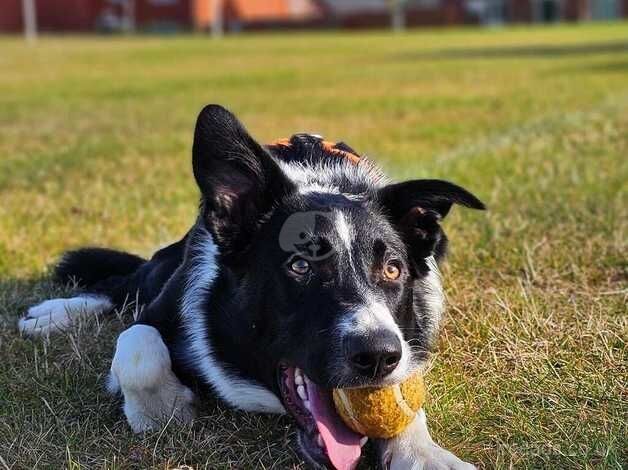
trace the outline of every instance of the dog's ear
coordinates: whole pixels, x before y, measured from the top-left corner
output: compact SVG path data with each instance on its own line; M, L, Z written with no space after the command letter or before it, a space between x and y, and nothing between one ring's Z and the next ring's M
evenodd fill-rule
M243 252L249 244L262 219L272 208L276 201L293 190L293 185L287 178L265 149L255 141L232 113L219 105L208 105L200 113L196 124L193 148L193 169L195 178L202 194L201 210L203 221L212 234L223 256L228 258Z
M377 198L391 221L401 234L408 247L410 255L419 268L425 267L425 259L432 255L439 259L445 254L447 239L440 225L440 221L445 218L454 203L478 210L484 210L485 206L478 198L463 188L447 181L437 180L412 180L406 182L388 185L378 190Z

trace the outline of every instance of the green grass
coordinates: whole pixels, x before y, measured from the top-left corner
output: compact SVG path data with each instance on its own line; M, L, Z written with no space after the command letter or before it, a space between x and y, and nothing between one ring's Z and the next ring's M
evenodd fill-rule
M302 468L291 442L290 419L232 412L209 398L203 405L203 417L188 429L169 425L161 432L140 438L131 434L116 403L101 390L116 336L130 320L129 314L83 325L52 341L29 341L16 334L15 322L29 304L66 292L47 281L47 268L62 251L85 243L119 247L143 254L180 236L194 220L197 195L190 169L191 134L196 114L204 103L219 102L234 110L262 142L305 130L344 140L381 163L394 178L443 177L468 187L489 204L489 213L455 210L446 224L451 240L451 253L445 269L449 314L428 380L428 415L436 440L483 468L620 468L628 464L627 240L628 200L628 24L605 25L492 30L426 30L410 33L247 35L214 42L204 37L150 38L45 38L31 48L18 39L0 38L0 417L0 468L169 468L186 463L197 468Z

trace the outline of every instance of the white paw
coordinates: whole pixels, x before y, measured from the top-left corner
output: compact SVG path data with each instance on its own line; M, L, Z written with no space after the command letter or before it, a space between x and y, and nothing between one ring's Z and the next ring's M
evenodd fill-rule
M477 467L463 461L450 452L433 443L427 443L421 446L417 445L412 448L403 448L394 450L384 457L385 461L384 468L392 470L473 470Z
M437 445L431 438L428 431L424 411L420 410L411 426L399 436L391 439L377 441L376 445L381 466L388 470L475 470L475 466L463 461L450 452Z
M21 318L18 322L18 327L21 332L26 335L33 336L45 335L51 333L64 330L79 318L83 316L96 315L104 313L112 309L113 305L107 297L101 296L86 296L63 298L47 300L29 309L25 317Z
M188 423L195 418L194 393L181 383L172 371L169 352L159 333L155 328L145 325L134 325L119 336L116 350L112 363L108 387L111 392L120 391L124 398L124 411L128 422L134 432L138 433L159 429L167 422Z
M153 393L144 393L136 395L124 393L124 405L123 409L128 422L134 433L139 433L157 430L161 428L167 423L172 422L179 424L189 424L195 417L194 398L193 391L180 384L176 388L162 389Z

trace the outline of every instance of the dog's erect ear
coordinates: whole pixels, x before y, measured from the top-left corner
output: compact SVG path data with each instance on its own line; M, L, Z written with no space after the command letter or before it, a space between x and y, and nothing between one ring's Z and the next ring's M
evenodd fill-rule
M264 148L255 141L232 113L217 105L208 105L200 113L196 124L193 148L193 167L194 175L202 194L202 216L205 224L212 234L223 256L228 257L242 253L249 244L262 219L272 208L276 201L293 190L293 186Z
M388 185L378 191L377 198L392 222L402 235L409 249L409 254L420 267L425 265L425 258L433 255L438 259L443 256L446 248L447 239L440 225L440 221L445 218L454 203L475 209L484 210L485 206L478 198L463 188L447 181L437 180L412 180L406 182Z

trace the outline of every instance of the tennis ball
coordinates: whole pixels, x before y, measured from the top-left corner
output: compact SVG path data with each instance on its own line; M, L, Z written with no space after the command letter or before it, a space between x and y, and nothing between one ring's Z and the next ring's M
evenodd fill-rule
M412 422L425 400L424 380L421 374L417 373L403 383L392 386L380 388L373 387L346 389L334 389L332 395L336 410L346 425L357 433L373 438L389 438L399 435Z

